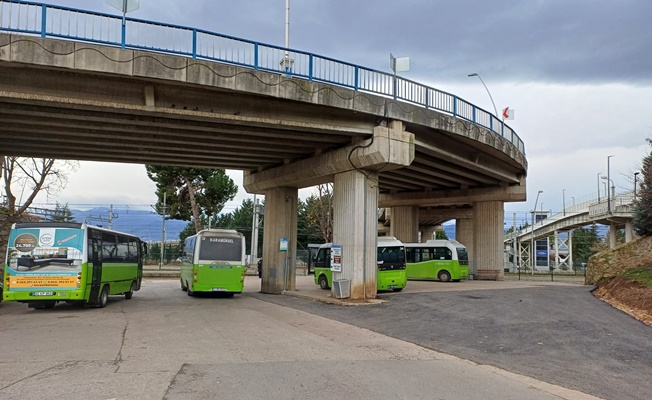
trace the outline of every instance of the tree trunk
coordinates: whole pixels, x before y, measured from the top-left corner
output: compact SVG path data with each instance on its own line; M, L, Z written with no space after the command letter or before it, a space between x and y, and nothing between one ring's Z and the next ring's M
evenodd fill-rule
M194 221L195 227L196 232L198 232L202 229L200 217L198 207L195 196L195 189L191 182L188 178L184 176L184 179L188 188L189 197Z

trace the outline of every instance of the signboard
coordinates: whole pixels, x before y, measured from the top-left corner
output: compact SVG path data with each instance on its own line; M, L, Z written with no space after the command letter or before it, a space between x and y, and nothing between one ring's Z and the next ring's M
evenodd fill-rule
M279 250L282 251L288 251L288 238L282 238L280 239Z
M129 12L137 10L139 7L140 0L106 0L106 3L115 8L125 13L129 13Z
M330 268L332 272L342 272L342 246L340 245L332 245L331 248L331 268Z
M405 72L410 70L410 61L409 57L404 57L398 58L394 57L390 52L390 67L394 73Z
M502 114L503 120L513 120L514 118L514 110L510 109L508 108L510 107L505 107L507 108L503 109Z

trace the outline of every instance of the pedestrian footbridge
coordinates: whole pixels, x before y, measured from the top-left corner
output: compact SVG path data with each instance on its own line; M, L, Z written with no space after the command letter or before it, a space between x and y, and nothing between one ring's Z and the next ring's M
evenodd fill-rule
M531 247L542 239L546 239L546 245L555 258L554 265L556 269L567 267L572 270L573 263L572 242L572 229L594 224L608 225L610 229L609 239L611 248L616 246L616 234L618 229L624 229L626 243L634 239L633 224L633 210L634 192L628 192L617 194L610 198L604 197L597 197L577 204L551 216L540 219L540 215L535 214L540 221L519 231L505 235L504 243L510 257L516 256L516 263L529 269L533 264Z

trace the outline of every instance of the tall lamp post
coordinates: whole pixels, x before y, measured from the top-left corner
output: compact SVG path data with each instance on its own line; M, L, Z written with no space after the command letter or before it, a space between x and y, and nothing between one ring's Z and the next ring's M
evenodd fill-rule
M634 199L636 199L637 183L637 176L641 173L639 172L635 172L634 175Z
M534 224L536 209L538 201L539 195L544 192L540 189L537 194L537 196L535 200L535 204L532 213L532 226L530 250L530 261L531 271L532 275L533 275L535 263L536 251L534 247Z
M610 158L613 157L614 157L614 155L610 155L607 157L608 163L608 168L607 181L610 182L611 182L610 177ZM611 206L610 202L611 198L611 194L608 190L607 194L608 206L608 213L611 214Z
M598 204L600 201L600 177L601 173L598 173L597 176L598 193Z
M610 215L611 211L610 202L611 199L615 199L615 186L613 180L610 179L606 176L602 176L601 179L607 181L605 188L606 194L607 192L608 204L608 212Z
M567 215L566 214L565 196L565 190L567 189L563 189L562 195L563 201L563 216Z
M483 80L479 74L477 73L472 73L467 76L469 77L473 77L477 76L480 80L485 88L491 100L495 113L496 118L498 118L498 114L497 109L492 96Z

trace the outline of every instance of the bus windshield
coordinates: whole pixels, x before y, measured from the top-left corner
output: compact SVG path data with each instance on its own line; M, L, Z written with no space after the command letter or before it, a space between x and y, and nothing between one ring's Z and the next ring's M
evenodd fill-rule
M230 261L240 263L242 255L242 240L238 238L222 236L202 236L199 254L199 260L222 261Z
M377 261L379 265L379 270L400 269L405 269L405 251L404 247L400 246L393 246L391 247L378 247L377 254Z

